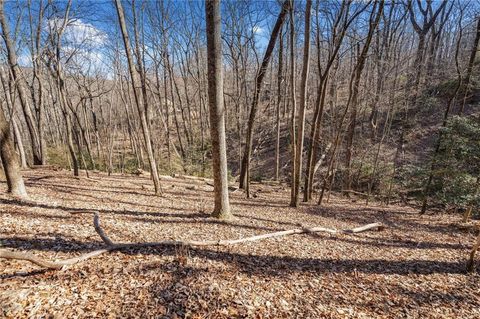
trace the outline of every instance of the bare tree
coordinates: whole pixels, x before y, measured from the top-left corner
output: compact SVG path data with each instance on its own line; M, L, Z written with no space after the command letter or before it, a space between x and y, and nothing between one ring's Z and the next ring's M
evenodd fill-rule
M338 55L342 46L346 34L349 27L361 13L365 11L369 5L369 2L361 6L350 15L350 10L351 2L343 0L332 23L331 34L329 41L328 54L325 66L322 68L321 56L321 37L320 20L318 16L318 10L316 10L316 30L317 62L318 72L320 77L318 86L312 123L309 137L310 143L307 153L307 162L305 178L304 195L303 200L306 202L311 199L312 193L315 168L318 164L317 157L318 152L321 127L324 111L327 92L327 85L329 80L330 72L335 63L338 59Z
M41 164L43 163L39 138L37 126L35 124L34 118L32 113L29 99L26 90L26 83L19 66L14 44L10 35L10 31L9 22L6 20L4 10L4 1L0 0L0 24L2 28L2 33L5 45L7 51L8 63L13 79L16 84L17 91L19 95L22 108L29 132L31 141L33 158L33 164Z
M307 0L305 8L305 22L303 64L300 87L300 99L299 103L298 126L297 136L296 153L295 160L296 158L295 173L295 180L294 195L290 204L291 206L296 207L299 205L299 190L301 177L303 156L303 149L305 125L305 114L307 95L307 84L309 72L310 46L310 33L312 0Z
M296 201L297 191L296 189L297 185L296 181L297 173L297 159L296 161L297 153L297 149L296 145L297 141L296 136L296 119L297 115L296 90L296 74L295 51L295 32L294 9L294 0L289 0L291 4L289 13L290 21L290 28L289 32L290 38L290 85L291 113L290 140L291 138L291 160L292 164L291 171L291 179L290 206L296 206Z
M280 139L281 127L280 118L282 98L282 84L284 80L283 73L283 39L282 30L280 30L279 47L278 60L277 83L277 91L276 114L276 132L275 155L275 180L277 181L279 180L280 164Z
M143 105L148 102L144 90L142 92L142 82L140 82L138 72L132 55L132 51L130 43L130 39L128 34L123 7L120 0L115 0L119 23L123 38L125 48L125 52L127 57L130 75L131 77L135 101L140 117L140 121L143 133L145 146L150 164L150 168L155 190L155 194L160 195L162 191L159 178L156 161L154 155L151 140L151 136L147 119L147 105ZM140 70L141 66L139 66Z
M247 193L247 198L250 194L249 188L250 174L250 160L252 151L253 135L254 124L258 108L259 97L263 82L263 79L267 70L268 64L276 42L279 33L282 25L288 12L290 4L290 0L284 0L281 10L271 34L269 42L261 65L256 76L255 83L255 89L249 115L246 137L246 142L241 165L240 178L240 187L245 189Z
M209 0L205 1L206 18L208 77L208 96L210 116L210 132L212 143L212 151L214 182L215 204L213 214L216 217L223 219L228 219L232 217L230 210L228 191L227 160L226 155L225 128L225 113L223 91L223 67L222 58L220 4L220 0Z

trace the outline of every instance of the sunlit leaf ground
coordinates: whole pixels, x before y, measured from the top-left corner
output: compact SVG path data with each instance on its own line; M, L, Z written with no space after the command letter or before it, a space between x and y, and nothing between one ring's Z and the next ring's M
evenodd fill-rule
M0 195L0 239L2 248L27 251L49 259L70 257L101 247L102 243L94 229L92 211L99 210L102 225L112 240L120 242L158 241L168 239L231 239L304 226L321 226L337 228L350 228L377 221L386 224L386 230L352 235L305 234L278 238L231 247L190 249L174 247L108 253L60 271L46 271L24 261L0 260L0 316L8 318L39 317L78 318L107 317L204 318L292 318L480 318L480 275L465 275L465 261L475 235L474 227L461 225L459 216L437 214L420 217L414 208L372 205L366 207L362 202L332 197L325 206L305 205L298 209L288 208L289 190L287 186L254 184L252 187L256 197L247 201L241 190L231 194L231 202L236 218L228 223L208 217L213 205L213 188L204 182L176 178L162 180L165 197L155 197L148 177L126 176L92 173L90 179L72 177L71 172L42 169L24 172L30 197L30 201L16 201L4 194L5 183Z

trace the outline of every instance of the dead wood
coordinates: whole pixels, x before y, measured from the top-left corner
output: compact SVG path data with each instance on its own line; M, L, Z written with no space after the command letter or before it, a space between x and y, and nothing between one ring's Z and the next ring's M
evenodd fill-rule
M185 175L173 174L173 177L178 179L182 179L198 181L208 182L213 183L213 179L209 178L194 176L189 175Z
M57 170L61 168L57 165L51 165L47 164L43 165L37 165L35 164L30 166L31 169L48 169Z
M351 229L338 230L324 227L305 227L268 233L244 238L229 240L211 240L205 241L185 240L169 240L157 242L131 243L125 243L115 244L106 234L100 225L98 213L94 213L94 227L97 233L106 245L106 247L69 259L57 261L50 261L29 253L17 252L6 249L0 249L0 258L6 259L21 260L28 261L42 267L50 269L62 269L63 267L76 264L109 251L127 249L135 249L148 247L167 246L188 246L193 247L216 246L227 246L256 241L272 238L286 236L296 234L323 232L333 234L351 234L358 233L374 229L377 230L382 230L384 227L382 223L373 223Z
M236 192L239 188L233 184L228 186L228 190L232 192L232 193ZM207 181L204 183L209 186L214 187L214 183L212 182Z
M480 226L478 230L479 231L476 241L471 250L468 261L467 262L467 267L466 267L468 272L473 272L475 269L475 256L480 246Z
M109 245L110 246L114 244L110 239L105 233L101 227L99 221L99 217L98 213L95 213L94 216L94 226L96 231L99 235L105 244Z
M73 258L60 261L51 261L41 258L29 253L20 252L16 252L5 249L0 249L0 258L8 259L21 260L29 261L37 265L45 268L54 269L62 269L63 267L76 264L93 257L97 256L106 252L113 249L109 247L104 249L95 250L86 254Z

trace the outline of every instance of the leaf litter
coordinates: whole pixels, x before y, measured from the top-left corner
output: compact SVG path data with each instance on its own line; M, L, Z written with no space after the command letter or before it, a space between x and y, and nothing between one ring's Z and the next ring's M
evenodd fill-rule
M122 242L160 241L169 239L200 240L234 239L293 228L320 226L339 229L351 228L373 222L382 222L386 230L352 235L313 233L275 238L228 247L161 247L111 252L59 271L44 270L23 261L0 260L0 318L92 318L144 317L151 318L468 318L480 318L480 277L478 273L465 275L465 260L475 236L475 229L461 224L458 216L437 213L420 217L415 209L397 206L365 205L335 196L321 207L309 203L297 209L288 207L289 189L283 185L252 184L252 190L258 195L248 200L241 191L232 191L230 200L235 217L233 221L220 221L208 216L213 207L212 187L201 180L166 178L162 180L165 196L153 196L153 188L147 176L112 175L91 172L91 178L74 178L69 171L51 171L44 169L23 172L30 197L29 201L18 201L0 192L0 247L27 252L52 260L73 257L103 246L92 224L92 211L99 211L104 229L112 240Z

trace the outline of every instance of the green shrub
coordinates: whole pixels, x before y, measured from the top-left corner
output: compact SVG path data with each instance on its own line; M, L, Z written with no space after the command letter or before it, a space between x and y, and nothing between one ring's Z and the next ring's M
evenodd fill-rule
M433 180L428 194L438 202L447 205L453 205L456 207L466 207L470 205L479 206L480 204L479 184L480 168L480 120L472 118L456 116L450 119L446 127L441 129L441 134L439 151L434 161Z

